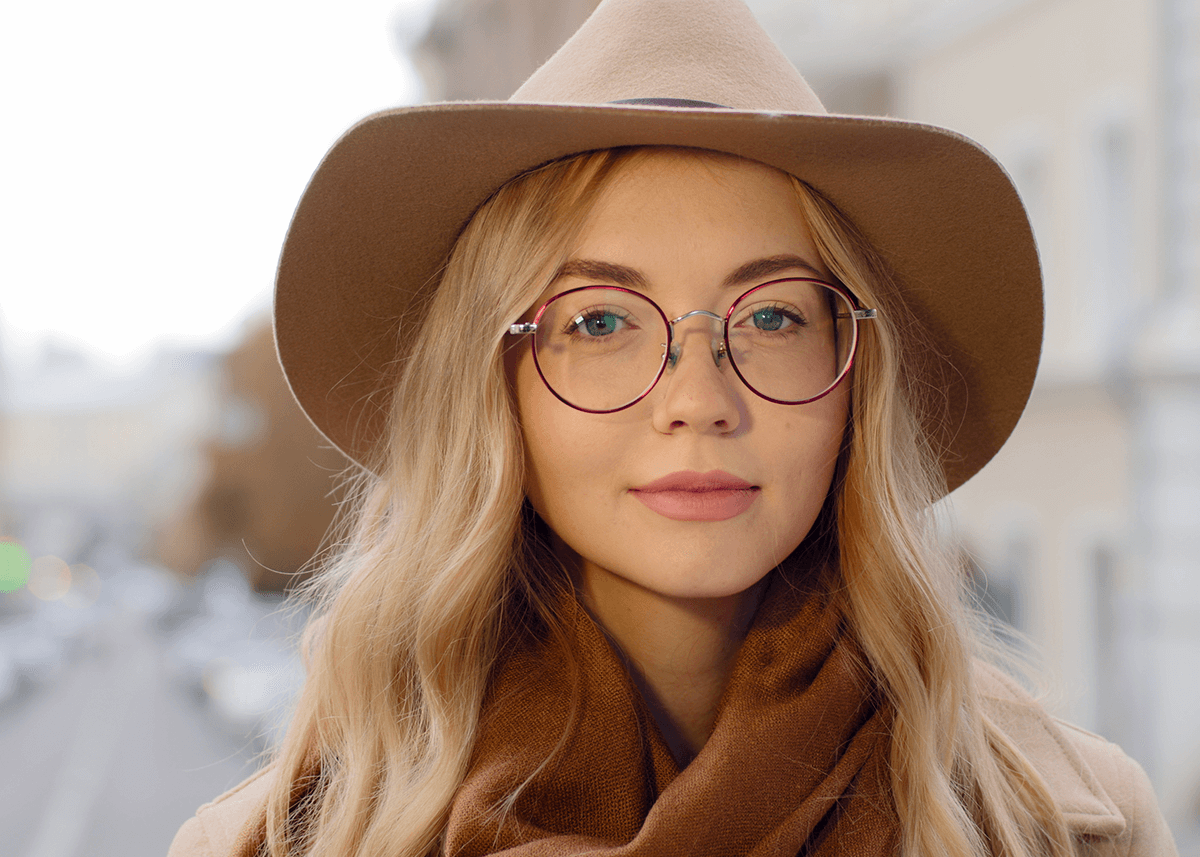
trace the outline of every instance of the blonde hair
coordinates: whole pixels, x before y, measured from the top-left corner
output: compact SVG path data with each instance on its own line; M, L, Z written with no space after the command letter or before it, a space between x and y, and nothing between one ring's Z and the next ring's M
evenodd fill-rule
M849 621L869 660L871 672L895 711L891 751L893 795L903 825L904 854L1066 857L1074 852L1064 821L1039 774L983 712L975 688L974 654L997 646L968 606L966 580L956 552L939 538L932 504L945 493L937 449L923 427L945 418L936 385L937 369L920 327L900 299L884 262L848 219L816 192L794 179L805 219L824 263L865 305L876 307L888 323L864 325L853 376L853 416L843 477L835 498L839 583Z
M400 364L388 443L372 466L379 477L365 476L338 553L312 584L318 617L308 631L309 677L278 755L267 809L265 851L271 857L422 857L437 850L451 801L466 773L488 677L506 635L534 623L567 645L550 606L565 578L548 565L523 496L523 443L505 370L505 331L539 296L599 194L613 175L649 150L599 150L552 163L506 184L482 206L459 238L421 321L399 335L414 343ZM982 712L973 681L973 634L960 569L936 538L929 507L942 492L937 457L921 427L933 400L922 393L908 337L918 329L898 298L886 267L849 221L815 191L796 180L799 203L824 262L865 304L880 307L881 324L865 325L853 376L853 421L824 525L837 527L832 587L895 714L891 755L893 791L907 854L988 857L1065 857L1072 850L1064 822L1037 773Z

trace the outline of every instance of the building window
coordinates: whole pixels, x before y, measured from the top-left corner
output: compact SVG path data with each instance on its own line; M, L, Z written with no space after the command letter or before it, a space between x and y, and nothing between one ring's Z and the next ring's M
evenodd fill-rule
M1095 123L1088 136L1083 220L1086 230L1084 270L1088 281L1084 299L1090 306L1087 315L1094 352L1107 367L1118 361L1128 348L1127 338L1136 328L1130 321L1138 289L1133 265L1133 249L1135 237L1134 196L1135 155L1132 129L1128 121L1110 116Z

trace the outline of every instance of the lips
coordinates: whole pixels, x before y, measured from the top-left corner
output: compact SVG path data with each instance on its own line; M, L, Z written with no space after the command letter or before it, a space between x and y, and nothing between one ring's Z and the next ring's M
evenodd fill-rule
M653 511L669 519L683 521L723 521L737 516L750 509L760 493L759 487L722 471L699 473L692 471L680 471L628 490L641 502Z

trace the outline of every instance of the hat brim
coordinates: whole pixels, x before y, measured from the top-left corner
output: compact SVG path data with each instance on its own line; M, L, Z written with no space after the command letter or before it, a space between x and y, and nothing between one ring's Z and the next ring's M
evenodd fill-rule
M944 379L945 419L926 427L935 448L944 451L942 464L951 491L989 462L1011 433L1027 401L1037 369L1043 333L1041 278L1036 248L1020 198L1001 166L976 143L951 131L911 122L865 117L606 105L576 106L472 102L402 108L371 115L344 134L321 162L298 205L281 254L276 285L275 322L279 355L292 391L316 428L352 459L365 464L383 433L402 342L398 329L422 296L429 294L458 235L477 208L506 181L548 161L583 151L626 146L676 146L716 150L752 159L793 174L817 189L851 219L893 268L903 297L950 369Z

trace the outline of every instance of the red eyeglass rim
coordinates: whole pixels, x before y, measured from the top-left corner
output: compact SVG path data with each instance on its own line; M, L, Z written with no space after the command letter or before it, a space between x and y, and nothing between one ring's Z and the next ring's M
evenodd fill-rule
M811 277L783 277L758 284L739 295L731 304L722 320L722 338L729 363L742 384L758 397L773 403L783 405L804 405L820 400L837 388L853 367L858 343L858 318L854 313L862 308L856 296L842 285ZM763 394L744 377L732 356L732 349L728 333L729 321L736 306L757 290L783 282L808 282L822 286L840 295L850 305L853 339L845 367L828 387L816 396L798 401L778 400ZM540 306L533 319L533 325L538 325L549 306L562 297L583 291L600 290L623 292L644 300L652 306L661 318L667 331L666 349L658 370L653 379L635 399L619 407L607 409L588 409L572 403L557 392L547 379L539 362L536 332L531 344L535 367L542 382L555 398L573 409L590 414L609 414L628 409L642 400L653 390L664 373L673 341L673 324L655 301L647 295L629 288L615 285L591 284L562 291L552 296Z

